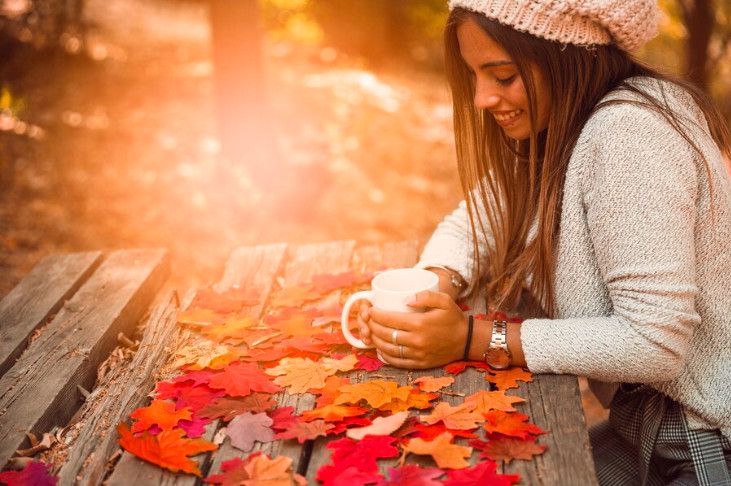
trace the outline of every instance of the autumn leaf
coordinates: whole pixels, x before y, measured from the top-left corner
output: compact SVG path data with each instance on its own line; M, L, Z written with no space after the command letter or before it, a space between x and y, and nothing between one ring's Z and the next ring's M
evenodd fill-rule
M199 327L208 326L217 323L225 322L226 316L220 314L208 309L188 309L183 311L179 311L177 314L177 320L178 324Z
M240 288L236 289L230 289L223 292L217 292L210 288L203 288L197 290L195 297L188 308L198 308L210 310L222 314L228 314L240 311L243 307L256 305L260 303L260 291L253 289Z
M39 461L31 461L20 471L6 471L0 472L0 482L8 486L57 486L59 478L50 475L49 466Z
M271 399L271 395L260 393L253 393L245 397L224 397L216 399L212 403L198 411L196 415L203 418L214 419L221 419L226 422L230 421L236 416L240 415L246 412L259 413L270 409L276 406L276 402Z
M519 439L507 437L491 438L488 442L478 441L480 442L473 441L469 443L480 447L482 457L486 457L498 461L503 461L508 465L513 459L532 460L533 456L542 454L545 450L547 446L536 444L536 437L530 437L526 439Z
M200 370L208 367L213 368L212 363L218 360L221 365L218 368L226 366L232 359L225 360L230 354L230 350L227 346L213 343L196 343L181 348L175 351L173 366L177 368L185 367L194 368Z
M403 455L401 459L401 466L409 453L420 455L430 455L435 461L439 468L461 469L470 466L467 460L472 452L472 448L458 445L452 443L453 435L447 432L441 434L431 441L426 441L419 438L410 439L407 444L403 447Z
M531 373L519 367L514 367L507 370L501 371L491 371L492 374L486 374L485 379L487 381L495 384L498 390L505 390L519 387L518 381L527 382L531 382L533 379Z
M215 373L214 371L206 370L198 370L194 371L189 371L170 380L175 384L182 383L192 382L193 385L207 385L210 379Z
M399 435L404 437L412 435L426 440L432 440L436 437L445 432L451 433L455 437L474 438L478 437L475 433L467 430L459 430L449 429L441 422L432 425L428 425L420 423L409 423L401 429L399 431Z
M175 409L175 403L161 400L153 400L149 406L138 408L130 414L130 417L138 421L132 425L132 432L137 433L146 430L155 425L164 430L171 430L176 426L180 420L190 420L192 416L191 410L187 407L177 411Z
M247 412L233 418L227 426L227 434L231 441L231 445L245 452L249 451L253 448L255 440L263 443L274 441L274 434L271 428L273 421L265 412L254 414Z
M179 420L178 427L184 431L186 436L190 438L196 438L200 437L205 433L205 429L207 425L211 423L211 421L207 419L194 417L193 419L189 420Z
M352 465L344 469L338 469L333 466L322 466L318 472L322 471L319 481L325 486L350 486L357 485L380 484L382 476L376 473L362 471Z
M119 443L124 449L138 457L152 463L175 472L179 471L201 476L200 471L196 462L188 457L204 452L214 450L218 448L212 443L201 439L190 439L183 437L184 432L180 429L166 430L155 436L143 432L140 437L135 437L127 425L123 423L118 425L117 430L120 436Z
M314 289L313 285L298 285L281 289L273 298L270 305L274 308L279 307L301 307L304 303L320 299L322 295Z
M394 381L374 380L361 383L346 385L341 388L341 393L335 401L335 404L351 403L355 404L364 399L371 407L376 408L389 403L395 398L404 401L408 399L411 392L411 387L400 387L398 383Z
M359 427L364 427L372 424L371 420L365 417L354 416L356 417L347 417L337 422L333 422L333 428L327 431L328 435L338 435L346 431L350 428Z
M476 428L484 419L479 412L474 411L476 405L467 403L454 407L446 402L441 402L436 405L431 415L426 415L421 417L422 422L429 424L435 424L441 420L448 429L467 430Z
M316 399L316 406L321 407L333 403L336 398L340 395L340 389L342 386L350 383L349 379L335 375L326 378L324 387L317 389L311 389L307 392L320 396Z
M324 369L328 372L334 374L338 372L345 372L353 370L356 365L358 361L356 356L354 354L350 354L340 359L335 359L327 357L322 358L320 361Z
M220 342L230 339L236 339L240 340L250 333L250 329L257 324L249 315L240 317L228 319L224 322L219 324L214 324L201 329L201 333L213 341Z
M306 485L306 480L301 476L292 472L292 459L285 456L279 456L272 459L260 452L256 452L244 459L237 457L228 461L224 461L221 466L222 473L205 478L204 481L208 483L220 484L224 486L279 486Z
M302 419L306 421L311 421L320 418L328 422L337 422L347 417L353 417L365 414L368 410L364 408L356 406L350 406L330 404L322 407L311 410L303 411L301 415Z
M339 474L350 467L354 467L359 471L372 474L378 472L378 465L376 461L380 458L390 458L399 456L399 450L392 444L397 440L393 437L385 436L368 436L359 442L348 438L330 441L326 447L332 450L330 458L332 464L322 466L317 473L317 480L322 481L331 481Z
M309 422L295 422L284 431L276 434L274 438L277 439L296 439L299 443L303 443L307 440L312 440L319 436L326 436L328 431L332 429L334 426L325 422L324 420L316 420Z
M321 388L325 386L325 379L329 376L335 374L335 371L325 369L322 364L318 363L306 358L283 358L278 366L265 370L266 374L277 377L274 382L283 386L288 386L289 393L296 394L306 393L309 388Z
M337 274L320 274L312 276L312 285L313 289L323 295L337 289L349 288L355 285L361 285L370 282L374 275L370 273L364 274L359 274L352 271L347 271Z
M437 479L445 473L441 469L429 467L422 467L412 464L407 464L400 467L389 469L389 479L379 483L379 486L439 486L443 483Z
M512 404L524 402L525 400L519 397L511 396L506 395L504 391L488 391L482 390L465 398L464 403L475 404L476 411L483 414L488 412L491 410L500 410L508 412L516 411Z
M451 385L456 380L452 377L422 377L415 380L414 379L414 383L418 385L419 389L426 392L436 392L447 386Z
M485 362L479 361L458 361L449 364L444 367L445 372L452 374L459 374L463 372L467 367L473 367L479 370L490 370L490 368Z
M206 385L196 385L187 383L159 382L156 387L155 398L159 400L171 399L175 401L175 409L179 410L185 407L189 407L194 413L213 402L212 401L225 395L224 390L214 390Z
M289 352L287 349L278 346L264 349L262 348L255 348L247 349L242 355L240 359L243 361L252 362L264 362L277 361L284 357L288 356Z
M484 414L486 421L484 427L487 432L494 433L498 433L523 439L527 438L530 434L537 435L545 432L537 426L528 422L529 416L515 412L510 413L499 410L492 410Z
M285 430L292 426L300 421L299 417L294 416L292 413L295 409L292 405L287 407L281 407L268 412L268 414L273 421L272 428L275 430Z
M356 368L366 371L376 371L380 369L385 364L374 355L376 354L371 355L370 353L362 353L357 355L358 363Z
M361 440L367 435L389 435L400 428L404 423L408 417L408 412L405 411L384 417L378 417L374 419L371 425L365 427L348 429L345 435L349 438L357 440Z
M406 400L395 398L390 402L379 407L379 410L384 411L390 411L391 413L395 413L411 409L427 409L432 407L431 401L439 397L441 395L434 393L430 393L420 392L416 390L412 390Z
M308 337L322 332L321 328L313 327L312 324L312 317L301 313L299 314L294 314L286 318L278 320L271 324L272 328L282 331L286 336L299 337Z
M272 393L278 392L282 389L271 382L269 378L255 364L235 362L229 365L222 371L212 376L209 381L209 387L216 389L224 389L228 395L235 396L246 396L254 391Z
M479 485L502 486L509 486L521 480L519 475L505 475L497 474L497 464L493 461L484 461L471 468L450 471L446 472L449 478L442 483L446 486L470 486Z

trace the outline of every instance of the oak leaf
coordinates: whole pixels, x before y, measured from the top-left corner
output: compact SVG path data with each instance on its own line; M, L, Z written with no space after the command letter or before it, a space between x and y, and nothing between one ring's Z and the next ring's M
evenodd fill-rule
M544 433L542 429L535 425L528 422L529 416L515 412L510 413L499 410L492 410L484 414L486 422L484 425L485 430L490 433L499 433L508 436L524 439L532 434L536 435Z
M132 425L132 432L136 433L147 430L156 424L161 430L170 430L177 426L180 420L190 420L192 417L192 411L187 407L177 411L173 402L161 400L153 400L149 406L138 408L130 414L130 417L138 421Z
M436 405L431 415L425 415L421 417L422 422L429 424L434 424L440 421L444 423L447 428L461 430L468 430L476 428L484 419L480 413L475 411L475 405L466 403L454 407L446 402L441 402Z
M143 432L139 437L135 437L127 425L123 423L118 425L117 430L120 436L119 443L124 449L138 457L152 463L175 472L180 471L200 476L201 474L197 463L188 457L204 452L214 450L218 447L210 442L200 439L190 439L183 437L184 432L180 429L164 430L155 436Z
M452 443L453 435L447 432L441 434L431 441L426 441L419 438L410 439L407 444L403 446L403 455L401 459L401 465L409 453L420 455L430 455L435 461L439 468L461 469L470 466L467 460L472 452L472 448L458 445Z
M500 410L508 412L516 411L512 404L525 402L525 400L519 397L506 395L504 391L488 391L482 390L465 398L464 403L475 404L475 409L480 413L486 413L492 410Z
M274 421L265 413L260 413L254 414L247 412L233 418L227 427L227 434L231 441L231 445L245 452L250 451L253 447L255 441L266 443L274 440L274 434L271 427Z
M455 380L453 377L422 377L415 380L414 379L414 383L418 385L419 389L426 392L436 392L447 386L453 384Z
M306 393L308 389L315 388L321 388L325 386L325 379L336 372L331 370L326 370L322 364L306 358L283 358L278 366L265 370L266 374L278 377L273 381L280 385L289 387L288 389L291 394L297 394Z
M533 379L531 373L519 367L514 367L507 370L499 371L494 370L490 372L492 374L486 374L485 379L487 381L495 384L498 390L505 390L519 387L518 381L527 382L531 382Z
M361 440L367 435L390 435L401 427L408 417L408 412L405 411L384 417L378 417L374 419L371 425L364 427L347 429L346 436L349 438L357 440Z
M228 395L235 396L246 396L250 394L254 391L272 393L278 392L282 389L270 381L269 377L262 372L256 364L236 362L229 365L222 371L212 376L209 381L209 387L216 389L224 389Z
M356 404L361 400L365 400L371 407L376 408L389 403L395 398L404 401L408 399L411 392L411 387L400 387L398 383L394 381L374 380L348 385L344 385L341 389L341 393L335 401L335 404L351 403Z

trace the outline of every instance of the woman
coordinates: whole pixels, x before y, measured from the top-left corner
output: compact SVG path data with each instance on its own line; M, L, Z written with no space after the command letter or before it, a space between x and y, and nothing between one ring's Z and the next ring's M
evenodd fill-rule
M386 362L398 367L429 368L459 359L483 359L495 368L524 365L533 372L587 375L596 394L610 406L610 419L591 433L600 484L731 484L731 230L731 186L723 159L731 155L727 128L711 102L693 86L667 77L633 59L629 53L654 36L659 14L654 0L450 0L451 13L445 33L447 70L453 96L457 159L465 200L440 224L423 251L418 265L440 275L440 292L421 292L412 304L429 310L419 314L397 314L361 307L361 335L374 343ZM484 289L491 310L511 311L531 301L542 317L516 322L480 321L465 317L454 300Z

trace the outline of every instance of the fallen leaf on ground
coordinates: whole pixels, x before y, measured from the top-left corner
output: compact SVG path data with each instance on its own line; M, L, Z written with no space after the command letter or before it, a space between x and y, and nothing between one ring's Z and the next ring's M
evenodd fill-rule
M492 370L490 373L485 375L485 380L495 384L498 390L505 390L519 387L519 381L526 382L531 382L533 379L531 373L519 367L514 367L507 370L501 371Z
M430 408L433 406L431 401L439 397L439 393L431 393L421 392L413 388L405 401L397 397L390 402L378 407L379 410L384 411L390 411L391 413L395 413L411 409L417 409L421 410Z
M325 446L332 451L330 458L331 464L322 466L317 473L317 479L321 481L331 480L349 467L353 467L362 472L374 474L378 471L377 459L397 457L400 451L393 444L397 438L386 436L368 436L359 442L348 438L331 441Z
M260 392L275 393L282 389L271 382L269 377L261 371L257 365L252 363L243 363L237 362L229 365L220 372L210 377L209 384L210 387L216 389L224 389L228 395L235 396L246 396L250 394L254 391Z
M435 424L441 420L448 429L467 430L476 428L478 424L484 421L483 415L475 411L475 405L466 403L454 407L446 402L441 402L436 405L431 415L425 415L421 417L422 422L429 424Z
M389 469L389 479L379 483L379 486L439 486L443 483L437 479L445 473L441 469L430 467L422 467L412 464L407 464L400 467Z
M338 372L345 372L353 370L358 362L357 358L354 354L350 354L340 359L335 359L327 357L322 358L321 363L325 370L334 374Z
M245 397L223 397L215 399L212 403L198 411L196 415L204 418L215 419L220 418L227 423L236 416L246 412L259 413L270 409L276 406L276 402L271 397L271 395L262 393L253 393Z
M320 299L322 295L314 289L314 287L310 285L298 285L284 288L277 292L270 304L272 308L279 307L301 307L304 303Z
M347 417L353 417L365 414L368 410L362 407L330 404L329 405L311 410L303 411L301 415L302 420L309 421L320 418L328 422L337 422Z
M504 391L488 391L482 390L465 398L464 403L475 404L475 410L483 414L493 410L500 410L508 412L516 411L512 404L525 402L525 400L519 397L506 395Z
M335 426L331 425L320 419L309 422L296 422L289 426L285 431L277 433L274 437L276 439L296 439L299 443L303 443L307 440L312 440L319 436L326 436L328 431Z
M446 372L452 374L459 374L463 372L467 367L473 367L479 370L484 370L486 371L491 369L485 362L479 361L459 361L448 364L444 368Z
M545 445L536 444L536 438L532 437L525 439L519 439L506 437L491 438L487 442L481 441L472 441L470 444L481 450L482 457L486 457L498 461L503 461L508 465L513 459L532 460L533 456L542 454L547 449Z
M186 408L176 411L174 402L159 400L153 400L149 406L138 408L130 414L130 417L136 420L131 429L133 433L144 431L155 425L164 430L170 430L177 426L180 420L189 420L193 417L190 409Z
M544 433L543 430L534 424L528 422L529 416L515 412L506 412L499 410L493 410L483 414L486 421L484 425L485 430L490 433L498 433L509 436L525 439L531 434L536 435Z
M342 386L350 383L349 379L335 375L325 378L325 386L321 388L308 390L308 392L317 395L316 404L317 407L321 407L333 403L336 398L340 395L340 389Z
M247 412L233 418L227 426L227 434L230 439L233 446L245 452L249 452L253 447L255 441L266 443L274 440L274 434L271 427L274 421L265 413L260 413L254 414Z
M20 471L6 471L0 472L0 482L8 486L57 486L59 478L50 475L49 466L39 461L31 461Z
M274 382L283 386L287 386L290 393L295 394L306 393L308 389L315 388L322 388L326 384L325 379L329 376L335 374L335 371L328 371L319 363L306 358L283 358L278 366L265 370L266 374L277 377Z
M384 363L380 360L373 354L364 353L364 354L357 354L358 363L356 367L357 369L361 369L365 371L377 371L383 367Z
M446 486L470 486L479 485L502 486L510 486L520 480L520 475L505 475L497 474L497 464L493 461L484 461L471 468L446 472L449 478L442 483Z
M241 289L230 289L223 292L217 292L210 288L202 288L197 290L196 295L188 308L198 308L205 309L224 314L232 313L240 311L244 306L253 306L260 303L260 291L255 289L239 288Z
M224 461L221 466L222 473L209 476L203 480L209 483L220 484L224 486L279 486L306 485L306 480L301 476L291 471L292 459L285 456L279 456L272 459L260 452L255 452L245 459L238 457L228 461Z
M453 377L422 377L415 380L414 379L414 383L418 385L419 389L426 392L436 392L447 386L451 385L455 381Z
M447 432L441 434L431 441L426 441L419 438L410 439L407 444L403 446L403 455L401 459L401 465L409 453L420 455L430 455L435 461L438 467L443 468L460 469L468 467L470 463L465 459L469 459L472 452L472 448L458 445L452 443L453 435Z
M123 423L118 425L117 430L120 436L119 443L124 449L138 457L152 463L175 472L181 471L199 476L201 475L198 464L189 457L203 452L215 450L217 446L210 442L200 439L188 439L183 436L184 432L180 429L164 430L155 436L143 432L139 437L135 437L127 425Z
M349 438L357 440L361 440L367 435L389 435L401 427L408 417L408 412L404 411L388 416L375 418L371 425L365 427L348 429L345 435Z
M361 383L346 385L342 387L340 396L335 400L335 404L351 403L355 404L364 399L371 407L376 408L391 402L395 398L406 401L411 393L411 388L406 386L402 387L395 381L371 380Z

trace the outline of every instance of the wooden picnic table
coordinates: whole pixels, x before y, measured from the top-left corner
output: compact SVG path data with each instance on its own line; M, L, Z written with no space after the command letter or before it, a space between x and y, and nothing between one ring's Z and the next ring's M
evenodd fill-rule
M50 256L42 260L0 303L0 465L6 465L19 449L29 447L28 432L39 436L56 428L56 437L65 444L53 457L61 485L81 484L86 485L191 485L201 484L200 478L172 473L142 461L119 448L116 428L134 409L146 405L157 381L168 377L171 352L191 339L190 331L176 325L176 311L191 302L195 289L179 292L166 285L170 266L166 249L133 249L108 252L91 252ZM354 270L363 272L415 264L421 245L412 241L358 246L353 240L301 245L277 244L237 248L231 255L214 290L221 291L237 287L258 289L267 297L278 288L306 282L314 275ZM576 376L535 375L533 381L508 392L526 399L516 407L546 432L538 441L547 446L546 452L530 461L516 460L501 468L503 473L520 474L525 485L596 485L586 425ZM316 484L316 471L329 460L328 437L300 444L294 440L279 440L256 447L271 456L285 455L293 459L293 468L307 478L309 484ZM216 452L196 456L204 475L220 472L221 462L243 454L224 442ZM470 369L458 375L451 389L466 396L488 386L479 372ZM444 370L409 371L385 367L378 372L404 385L421 376L440 376ZM314 408L314 395L279 394L279 406L293 406L297 412ZM129 361L97 377L100 367L113 353L121 359L133 352ZM246 310L257 319L267 312L267 300ZM208 426L204 437L211 440L221 424L216 420ZM351 372L351 384L368 378L365 372ZM130 339L142 327L140 343L129 348ZM398 460L383 461L382 472ZM328 298L334 303L340 298L337 291ZM445 395L442 399L456 403L457 397ZM469 303L479 313L480 301ZM126 343L125 353L120 352L120 342ZM431 458L420 462L432 466Z

